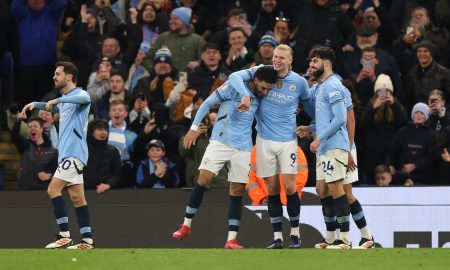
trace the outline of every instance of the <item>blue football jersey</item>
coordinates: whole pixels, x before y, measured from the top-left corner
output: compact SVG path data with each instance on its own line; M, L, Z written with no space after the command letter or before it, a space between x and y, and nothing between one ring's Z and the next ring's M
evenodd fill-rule
M254 117L259 105L259 100L248 87L248 84L245 83L245 88L250 96L251 102L250 108L244 112L239 111L237 107L240 103L243 96L226 81L226 82L216 89L202 104L199 109L193 122L193 125L199 126L202 120L210 108L220 102L220 107L218 112L217 119L212 132L211 139L218 141L230 147L238 150L250 152L253 145L251 136Z

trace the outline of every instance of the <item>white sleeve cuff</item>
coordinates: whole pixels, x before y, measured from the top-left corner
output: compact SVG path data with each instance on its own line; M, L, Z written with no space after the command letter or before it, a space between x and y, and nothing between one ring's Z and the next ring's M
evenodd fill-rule
M197 131L199 127L200 126L198 126L194 124L192 124L190 128L190 130Z

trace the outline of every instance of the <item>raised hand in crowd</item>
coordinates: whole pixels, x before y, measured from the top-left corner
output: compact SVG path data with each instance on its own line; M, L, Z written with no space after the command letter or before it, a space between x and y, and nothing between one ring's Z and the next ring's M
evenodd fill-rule
M96 193L99 194L103 193L111 188L111 185L109 184L102 183L96 186Z
M131 23L133 24L137 24L137 20L138 12L136 8L130 8L129 10Z

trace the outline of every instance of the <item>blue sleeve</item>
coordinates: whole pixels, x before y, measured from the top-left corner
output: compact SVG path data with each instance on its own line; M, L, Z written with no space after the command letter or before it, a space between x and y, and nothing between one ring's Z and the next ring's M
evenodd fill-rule
M86 93L87 94L82 93L84 94L80 94L72 96L65 96L58 98L58 103L70 103L83 105L90 104L90 98L88 94Z
M57 112L59 111L57 107L55 106L50 110L49 111L46 107L46 103L44 102L33 102L35 106L35 109L42 110L50 112Z
M311 132L317 131L316 130L316 124L315 123L308 126L308 127Z
M246 89L244 82L252 79L256 70L261 66L257 66L252 68L234 72L228 77L228 80L232 88L236 89L236 91L238 91L241 96L248 96L250 95Z
M221 100L219 97L218 91L216 90L201 104L197 112L193 122L193 125L199 126L202 120L207 113L211 107L220 102Z
M308 83L307 83L306 79L300 76L300 78L298 86L300 90L300 94L299 96L302 101L308 99L310 95Z
M317 138L321 141L329 137L335 133L339 130L341 126L346 124L346 117L347 111L345 106L343 102L336 102L332 107L332 111L334 116L332 120L325 130L323 130L323 131L320 135L318 134Z

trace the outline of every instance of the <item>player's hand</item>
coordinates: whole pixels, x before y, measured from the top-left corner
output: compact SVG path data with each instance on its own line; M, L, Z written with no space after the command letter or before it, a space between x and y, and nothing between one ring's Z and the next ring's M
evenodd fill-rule
M348 157L348 161L347 170L349 171L353 171L357 169L357 164L355 162L351 153L349 153Z
M242 112L244 112L248 110L250 106L250 96L244 96L243 98L242 96L241 102L237 107L238 110Z
M102 183L96 186L96 193L99 194L103 193L111 188L111 185L109 184Z
M316 153L319 146L321 142L319 139L315 139L310 145L310 149L312 153Z
M199 134L198 132L193 130L189 130L186 134L183 140L183 147L186 149L190 149L192 145L195 145L197 137L199 136Z
M51 180L52 176L52 174L44 172L39 172L37 176L38 176L39 180L44 182L47 181Z
M24 106L21 112L23 116L21 117L25 117L22 119L26 119L27 118L26 113L27 111L31 111L33 110L35 106L33 102L30 103Z
M298 126L296 130L296 134L301 138L303 138L309 136L311 133L308 126Z
M46 105L46 109L48 110L52 110L54 106L58 103L58 100L57 99L53 99L53 100L48 101Z

